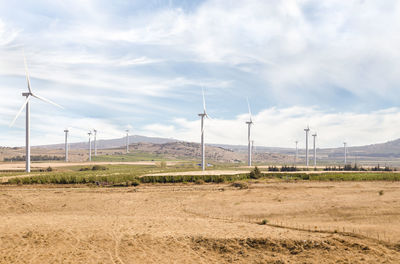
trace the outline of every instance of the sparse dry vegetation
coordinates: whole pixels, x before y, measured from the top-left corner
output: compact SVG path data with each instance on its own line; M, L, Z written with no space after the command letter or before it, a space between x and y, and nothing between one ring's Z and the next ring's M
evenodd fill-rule
M400 186L398 182L329 182L300 181L296 184L276 180L268 181L252 181L253 189L238 191L229 186L233 183L216 185L212 184L196 185L188 184L140 184L134 181L116 185L126 188L95 188L82 186L78 188L28 186L23 188L16 186L0 185L0 248L1 252L0 263L30 262L51 263L63 262L72 263L183 263L189 260L198 263L249 263L346 263L350 262L371 263L399 263L400 253L397 247L400 234L398 202ZM380 190L385 192L384 199L375 199ZM81 173L96 173L105 171L87 171Z

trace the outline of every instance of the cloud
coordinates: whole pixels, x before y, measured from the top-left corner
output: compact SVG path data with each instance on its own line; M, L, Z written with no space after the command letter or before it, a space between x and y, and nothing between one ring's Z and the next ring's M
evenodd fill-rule
M256 145L274 147L293 147L296 140L304 145L305 137L304 128L309 125L312 133L317 132L318 147L339 147L345 140L352 146L362 145L379 142L385 142L398 136L400 123L400 108L392 108L360 114L349 112L340 113L325 111L315 107L310 108L302 107L291 107L282 109L276 108L265 109L253 116L252 137ZM247 144L247 127L245 123L248 118L248 114L242 114L231 120L206 119L206 138L208 143L242 145ZM200 136L200 121L196 120L176 119L170 121L172 125L155 124L145 127L143 133L154 136L172 137L190 141L199 142Z
M400 39L396 36L400 29L400 3L394 0L378 1L341 1L337 0L267 1L257 0L224 2L216 0L179 2L170 5L157 1L117 1L112 3L105 1L76 1L70 2L41 0L23 5L10 1L0 3L0 107L3 113L0 119L0 133L7 136L0 139L0 145L20 144L21 140L14 140L13 135L19 135L22 123L11 129L6 126L22 102L21 94L26 88L22 55L23 46L26 51L33 89L66 107L64 112L54 111L44 104L35 103L32 112L38 118L35 122L54 114L54 124L46 122L43 131L58 133L45 127L56 125L63 127L73 120L83 120L82 127L89 120L103 121L97 125L105 130L110 126L110 136L117 134L117 130L130 124L139 132L197 141L199 126L196 114L201 108L199 93L201 85L207 88L207 106L210 113L217 120L207 120L209 141L229 143L245 143L246 133L244 126L246 106L243 102L246 96L250 97L254 112L258 112L254 133L256 142L269 146L290 146L291 142L302 137L302 129L308 123L318 130L320 143L327 146L337 145L348 135L356 145L397 138L397 134L387 122L396 122L397 101L396 96L400 81ZM375 125L384 128L382 133L373 135ZM32 126L33 133L39 133L38 127Z

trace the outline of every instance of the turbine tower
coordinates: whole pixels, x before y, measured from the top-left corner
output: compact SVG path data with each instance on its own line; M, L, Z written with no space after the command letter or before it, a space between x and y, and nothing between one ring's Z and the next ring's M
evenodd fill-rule
M91 151L92 153L91 146L91 137L92 133L90 130L88 133L89 139L88 143L89 141L89 161L91 161Z
M130 153L129 152L129 129L126 129L126 154Z
M347 163L347 143L346 142L342 143L344 144L344 165L348 164Z
M68 136L69 130L67 129L64 130L65 134L65 162L68 162Z
M252 157L251 140L251 125L253 124L251 111L250 106L248 99L247 100L249 115L249 121L246 122L246 123L248 126L248 166L252 166Z
M203 113L198 114L201 118L201 156L202 162L201 160L201 165L203 172L205 169L205 151L204 132L204 121L205 117L209 118L209 117L206 111L206 105L204 93L204 89L202 89L203 103Z
M95 129L93 129L94 135L94 155L96 158L97 154L97 144L95 143L97 143L96 139L97 141L97 130Z
M25 101L24 103L11 123L10 126L11 127L13 126L16 120L22 112L25 107L26 111L26 153L25 157L26 163L26 172L30 172L31 171L30 166L30 106L29 102L32 96L43 101L51 104L56 106L60 108L64 108L59 105L43 97L33 94L30 83L27 64L26 59L24 54L24 60L28 92L22 93L22 96L26 97Z
M308 151L308 135L310 130L308 125L306 129L303 130L306 132L306 164L307 168L309 166L309 162L308 155L309 154Z
M296 146L295 159L295 164L297 164L298 160L298 141L295 141Z
M317 133L315 133L311 136L313 136L313 148L314 154L313 152L314 165L314 169L316 166L316 153L317 155L316 150L316 141Z

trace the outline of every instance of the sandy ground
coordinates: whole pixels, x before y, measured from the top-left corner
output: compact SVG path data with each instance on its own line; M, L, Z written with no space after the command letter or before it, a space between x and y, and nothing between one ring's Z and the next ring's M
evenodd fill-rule
M400 183L381 182L311 183L257 182L250 184L250 189L238 189L226 184L182 185L145 185L134 188L104 188L44 186L0 186L0 263L297 263L400 263L400 224ZM267 219L271 225L257 224L262 219ZM313 233L309 230L323 230Z
M155 165L159 163L160 162L154 161L141 161L137 162L67 162L69 163L63 162L49 162L31 163L31 169L42 169L46 168L50 166L54 168L72 166L79 166L102 165ZM25 162L14 162L12 163L0 163L0 171L25 170ZM176 164L176 162L166 162L168 166Z

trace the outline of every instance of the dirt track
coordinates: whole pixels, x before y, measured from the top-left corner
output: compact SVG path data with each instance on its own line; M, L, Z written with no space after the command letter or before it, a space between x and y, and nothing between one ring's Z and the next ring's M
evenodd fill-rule
M128 188L56 188L28 186L14 187L0 187L0 263L172 263L296 263L300 262L315 263L381 263L385 261L392 263L400 262L399 246L395 247L400 235L399 221L400 217L400 184L384 182L342 183L287 183L274 182L251 184L250 189L239 190L227 185L154 185L140 186L136 189ZM256 224L262 219L292 227L308 229L337 229L340 233L301 231ZM350 233L357 227L363 235L356 237L340 234L343 227ZM388 242L378 242L375 238L377 233ZM384 195L378 194L381 189Z

